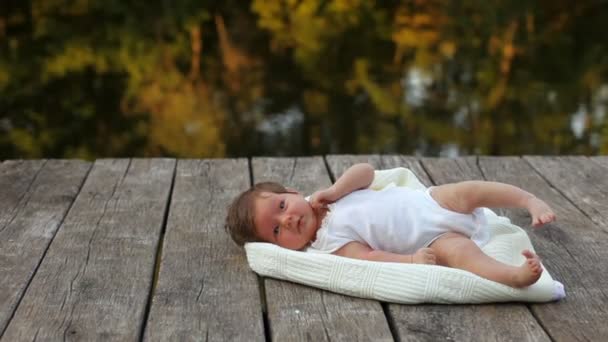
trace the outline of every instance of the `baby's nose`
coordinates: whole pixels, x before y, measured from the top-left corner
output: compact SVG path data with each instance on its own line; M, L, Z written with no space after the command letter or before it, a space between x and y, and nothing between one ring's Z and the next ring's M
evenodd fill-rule
M294 222L295 222L292 216L290 215L285 215L282 223L283 227L284 227L290 230L293 230L294 226Z

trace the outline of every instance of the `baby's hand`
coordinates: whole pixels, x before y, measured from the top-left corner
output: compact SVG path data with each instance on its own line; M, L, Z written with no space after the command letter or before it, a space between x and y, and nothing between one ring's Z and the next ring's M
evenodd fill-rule
M423 264L429 264L433 265L436 264L436 257L433 250L432 249L427 247L428 248L421 248L414 253L412 257L412 263Z
M330 204L334 202L333 196L333 192L331 188L326 188L328 189L320 190L312 194L310 201L310 205L316 210L326 208L328 204Z
M531 197L527 203L527 208L530 213L532 217L532 225L535 227L539 227L545 224L555 221L555 214L548 205L543 201L535 197Z

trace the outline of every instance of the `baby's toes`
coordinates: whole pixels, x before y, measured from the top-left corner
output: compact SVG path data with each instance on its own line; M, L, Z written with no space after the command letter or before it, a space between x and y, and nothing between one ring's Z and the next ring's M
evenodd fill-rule
M522 251L522 255L528 259L528 261L532 260L536 255L531 251L528 249L526 249Z
M539 264L532 262L527 265L529 270L532 274L537 275L541 273L542 272L542 268Z

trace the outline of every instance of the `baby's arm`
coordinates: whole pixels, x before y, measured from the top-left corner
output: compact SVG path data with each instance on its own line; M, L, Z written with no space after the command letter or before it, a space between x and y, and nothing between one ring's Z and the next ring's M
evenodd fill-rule
M348 243L336 251L331 254L346 257L371 261L388 262L413 263L424 264L436 264L435 254L431 248L422 248L413 254L397 254L378 250L374 250L365 244L354 241Z
M530 213L532 217L532 223L535 227L555 220L555 215L549 206L543 201L531 194L515 186L497 182L475 181L466 181L457 183L441 185L433 188L431 195L441 206L450 210L463 213L471 213L475 208L484 207L523 208L527 209Z
M311 197L311 205L315 208L319 208L323 206L334 202L353 191L369 187L373 180L374 176L374 168L370 164L364 163L360 163L352 166L343 173L333 185L326 189L314 193Z

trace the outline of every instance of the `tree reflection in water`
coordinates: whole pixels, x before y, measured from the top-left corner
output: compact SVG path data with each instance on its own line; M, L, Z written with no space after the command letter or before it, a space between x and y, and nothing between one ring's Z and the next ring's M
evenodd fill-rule
M490 154L608 154L608 38L603 27L608 18L608 3L589 0L522 2L473 0L456 2L430 1L355 1L289 0L144 2L98 1L29 0L7 2L0 18L0 157L77 157L84 158L134 156L210 157L260 155L312 155L330 153L393 153L439 155Z

